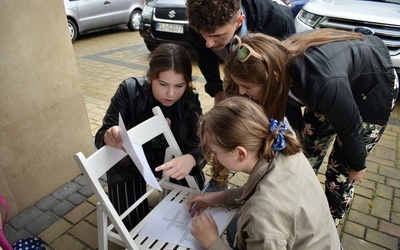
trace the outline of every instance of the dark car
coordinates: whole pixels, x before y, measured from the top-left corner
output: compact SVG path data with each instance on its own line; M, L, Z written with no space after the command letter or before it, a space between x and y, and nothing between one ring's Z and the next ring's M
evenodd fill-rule
M288 5L292 12L294 18L295 17L296 17L298 13L309 0L289 0L288 3Z
M186 0L149 0L146 4L142 12L142 16L139 28L140 34L143 38L146 45L149 51L153 51L159 44L169 42L180 44L189 49L191 48L188 39L188 34L189 26L186 14Z
M186 14L186 0L148 0L143 10L139 28L140 34L143 38L146 45L149 51L153 51L159 44L163 43L170 42L182 45L188 49L192 56L196 56L188 40L189 25ZM271 0L286 6L285 1L279 0Z

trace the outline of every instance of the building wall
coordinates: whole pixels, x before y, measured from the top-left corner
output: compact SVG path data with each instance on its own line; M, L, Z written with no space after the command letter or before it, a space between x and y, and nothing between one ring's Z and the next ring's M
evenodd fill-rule
M81 88L73 49L69 36L64 8L62 0L44 1L1 0L0 14L0 161L0 193L9 203L11 217L21 212L75 177L81 173L72 156L80 150L86 155L90 155L93 151L91 133L87 116L84 99Z

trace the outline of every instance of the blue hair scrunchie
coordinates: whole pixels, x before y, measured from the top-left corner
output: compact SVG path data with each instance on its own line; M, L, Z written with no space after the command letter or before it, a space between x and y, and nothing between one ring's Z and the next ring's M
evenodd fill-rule
M286 146L286 142L285 138L283 134L287 129L284 123L278 121L272 118L269 119L270 125L270 129L271 133L272 133L277 130L279 125L280 125L279 129L279 133L278 133L272 146L273 150L278 151L279 151L285 148Z

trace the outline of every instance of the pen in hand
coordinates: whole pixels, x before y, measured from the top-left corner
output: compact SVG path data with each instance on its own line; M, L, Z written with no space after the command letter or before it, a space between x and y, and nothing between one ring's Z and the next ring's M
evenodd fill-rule
M203 188L200 193L200 196L204 194L210 184L210 182L208 182ZM192 205L189 210L189 213L193 211L193 210L197 204L197 201L195 201Z

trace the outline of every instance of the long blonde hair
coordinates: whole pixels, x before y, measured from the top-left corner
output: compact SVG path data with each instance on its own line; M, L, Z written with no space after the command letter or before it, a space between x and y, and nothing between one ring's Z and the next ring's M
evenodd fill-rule
M298 34L287 39L282 42L284 46L288 48L291 52L291 57L298 57L303 55L308 49L326 44L331 42L349 40L363 40L364 36L360 33L326 28L327 29L322 29L311 32L298 33Z
M275 156L275 152L273 149L273 145L279 132L279 128L273 132L270 131L270 122L260 106L254 102L244 97L234 96L226 99L215 106L200 119L199 126L198 135L200 139L200 146L206 161L211 162L215 161L212 156L210 148L210 144L214 144L229 151L234 150L237 146L241 146L250 151L257 152L260 159L264 159L271 161ZM289 131L285 131L283 134L287 146L281 152L286 155L292 155L301 151L301 143L295 139Z
M323 45L331 42L347 40L363 40L363 35L358 33L331 29L322 29L311 32L304 33L299 33L283 41L274 38L261 33L251 33L241 38L242 43L246 43L254 50L261 55L265 62L254 57L250 57L246 62L240 62L237 58L237 51L230 52L225 60L224 73L229 78L233 76L246 82L265 85L262 99L258 102L263 108L268 117L272 117L278 120L282 121L285 115L286 105L288 97L288 93L292 79L289 70L290 66L296 58L303 56L306 51L313 47Z

